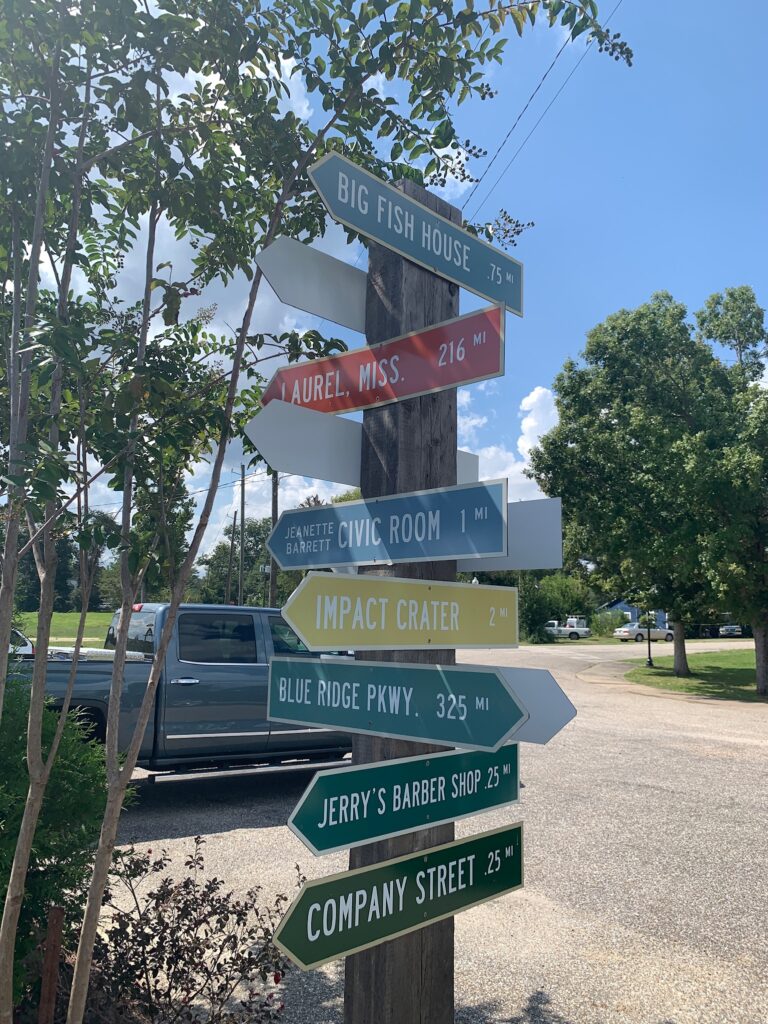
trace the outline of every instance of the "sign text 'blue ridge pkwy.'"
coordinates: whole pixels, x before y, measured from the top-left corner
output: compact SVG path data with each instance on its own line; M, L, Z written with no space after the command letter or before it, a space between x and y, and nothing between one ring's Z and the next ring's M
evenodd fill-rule
M342 731L481 750L496 750L527 722L529 713L498 669L482 666L451 666L363 661L346 658L312 658L275 656L270 661L267 717L272 721L338 729Z

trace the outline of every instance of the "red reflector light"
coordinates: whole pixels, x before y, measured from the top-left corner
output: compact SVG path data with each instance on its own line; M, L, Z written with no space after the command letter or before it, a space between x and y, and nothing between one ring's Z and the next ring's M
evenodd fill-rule
M135 603L132 607L132 611L137 612L141 611L143 607L143 603Z

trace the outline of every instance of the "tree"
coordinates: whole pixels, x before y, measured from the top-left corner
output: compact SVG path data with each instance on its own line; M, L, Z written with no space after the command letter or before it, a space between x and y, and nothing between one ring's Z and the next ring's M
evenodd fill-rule
M767 353L768 333L765 328L765 310L759 306L753 289L747 285L726 289L724 293L714 293L707 300L703 309L696 313L696 322L702 339L716 342L736 352L739 366L746 370L749 377L759 376L764 370L762 359Z
M267 604L268 580L268 567L271 556L265 542L272 528L270 517L260 519L245 518L245 530L243 599L245 604L263 606ZM224 603L231 545L234 553L232 562L239 565L240 545L240 525L234 530L234 545L232 546L233 528L230 522L224 529L224 535L227 539L218 543L209 553L200 559L199 564L204 571L200 584L201 601L212 603ZM302 573L279 571L278 576L278 588L277 603L282 606L300 581Z
M662 292L637 310L617 312L589 333L581 366L569 360L554 382L560 421L531 454L532 474L546 494L562 496L566 526L566 554L571 560L584 559L595 564L595 578L606 591L619 592L648 607L665 608L674 622L675 674L688 675L683 624L715 601L708 577L701 563L701 538L712 529L707 506L691 472L690 453L695 440L707 451L717 451L723 440L723 419L733 392L728 372L704 343L693 338L684 307Z

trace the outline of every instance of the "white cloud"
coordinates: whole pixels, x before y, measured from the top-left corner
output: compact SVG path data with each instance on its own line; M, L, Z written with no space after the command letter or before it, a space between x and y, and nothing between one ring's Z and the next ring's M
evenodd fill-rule
M283 112L290 109L298 118L306 121L310 118L313 112L303 78L299 75L293 74L297 62L292 58L280 58L280 78L286 85L289 91L289 96L280 98L279 109Z
M488 417L469 412L468 414L459 413L457 423L458 440L460 445L473 445L477 444L478 438L478 431L488 423Z
M480 457L480 479L509 478L509 500L533 499L543 496L536 483L525 476L531 450L542 435L557 424L557 413L552 392L546 388L537 386L523 398L519 406L520 424L520 434L516 443L516 451L510 450L502 442L478 448L477 453ZM479 430L487 423L487 417L477 415L469 410L470 401L459 399L464 412L459 415L459 437L461 443L475 444Z
M457 405L458 409L465 409L470 406L472 398L470 390L465 389L459 389L457 393Z
M537 386L521 401L520 412L526 414L522 417L521 426L521 434L517 443L518 450L523 459L527 460L531 450L537 443L540 437L554 427L559 422L553 394L550 390L541 386Z

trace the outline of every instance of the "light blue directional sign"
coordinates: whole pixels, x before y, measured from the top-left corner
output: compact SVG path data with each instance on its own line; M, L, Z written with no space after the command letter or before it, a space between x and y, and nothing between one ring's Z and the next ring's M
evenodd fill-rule
M523 315L523 264L442 217L339 154L333 153L324 157L309 170L309 175L328 211L335 220L376 241L402 256L451 281L491 301L504 303L507 309L518 315Z
M284 511L267 541L268 548L283 570L368 564L431 561L506 554L507 480L496 480L359 501Z
M516 734L528 720L528 712L498 669L481 666L453 666L357 661L350 658L310 658L285 656L270 658L267 718L272 721L331 728L343 731L479 750L494 751Z

